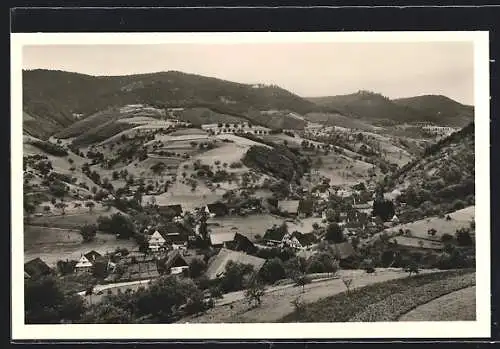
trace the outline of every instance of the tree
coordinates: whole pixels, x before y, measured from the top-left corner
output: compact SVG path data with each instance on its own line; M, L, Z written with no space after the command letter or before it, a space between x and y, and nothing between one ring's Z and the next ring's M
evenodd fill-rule
M405 267L405 272L408 272L410 277L413 274L411 273L418 274L419 272L419 268L416 262L412 260L409 264L409 265Z
M54 276L41 276L43 277L25 280L24 292L25 312L25 322L28 324L57 324L63 321L75 321L79 319L84 311L85 306L80 296L66 295L61 288Z
M441 242L446 243L444 244L452 242L454 238L453 237L451 234L446 233L441 236Z
M334 223L330 223L327 228L325 239L330 242L337 243L344 242L345 238L343 234L342 229L338 224Z
M92 266L92 275L97 278L102 279L104 279L107 275L107 261L103 259L99 259L94 262Z
M463 228L456 231L456 240L458 245L461 246L472 246L473 242L469 229L465 228Z
M89 210L89 212L93 212L92 211L95 206L95 203L92 201L87 201L85 204L85 208L86 206Z
M262 280L271 284L277 281L286 277L285 267L283 262L280 258L276 257L266 261L259 272Z
M345 286L347 290L348 295L350 292L350 288L352 284L353 280L352 278L348 277L342 277L341 279Z
M223 292L229 292L241 290L244 288L244 284L245 278L253 272L253 266L249 264L236 263L230 260L226 265L224 274L221 281L220 286Z
M302 291L304 294L305 290L305 285L311 283L311 279L305 274L301 274L297 276L295 280L297 286L302 286Z
M296 297L291 303L294 308L294 312L297 318L297 320L302 320L306 315L307 310L306 305L302 300L301 297Z
M198 258L194 258L189 264L189 272L191 277L194 278L201 276L206 269L207 265L206 264L203 260Z
M255 273L251 276L251 280L248 287L245 292L245 298L249 304L250 305L254 304L256 306L260 306L261 302L261 298L265 295L265 290L264 286L260 280L257 273Z
M395 213L394 206L393 202L389 200L385 200L380 198L377 198L373 203L373 215L376 216L380 217L383 221L387 221L394 216Z
M84 314L80 323L101 324L128 324L133 323L132 315L131 315L130 311L116 305L105 302L100 302L100 303L92 305Z
M55 206L57 208L61 210L61 214L64 215L65 215L65 209L67 206L67 204L66 203L61 201L61 202L56 203Z
M84 242L88 242L93 241L96 236L97 232L97 226L94 224L86 224L80 228L80 233L82 237Z
M32 202L25 196L23 202L24 209L26 213L26 216L28 223L30 219L32 214L34 213L36 209L36 205Z

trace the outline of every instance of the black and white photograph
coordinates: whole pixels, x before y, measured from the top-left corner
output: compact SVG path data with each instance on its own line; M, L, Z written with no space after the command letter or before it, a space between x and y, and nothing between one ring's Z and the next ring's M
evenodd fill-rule
M309 337L326 337L418 335L435 337L489 332L489 287L490 267L488 34L479 32L291 33L115 34L14 34L12 60L12 158L13 226L12 243L14 326L26 336L70 338L73 330L78 336L179 338L268 337ZM102 325L102 332L84 330L88 324Z

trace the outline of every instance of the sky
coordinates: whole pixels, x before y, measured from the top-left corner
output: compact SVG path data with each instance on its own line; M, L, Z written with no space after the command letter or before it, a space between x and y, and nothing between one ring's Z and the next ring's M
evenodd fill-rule
M463 103L472 105L474 101L474 71L473 44L469 42L357 43L288 43L204 44L90 45L52 45L24 46L23 51L23 69L34 69L38 68L76 72L92 75L123 75L173 70L214 77L242 83L253 83L275 84L303 97L327 96L353 93L359 90L368 90L382 94L390 98L398 98L429 94L441 94Z

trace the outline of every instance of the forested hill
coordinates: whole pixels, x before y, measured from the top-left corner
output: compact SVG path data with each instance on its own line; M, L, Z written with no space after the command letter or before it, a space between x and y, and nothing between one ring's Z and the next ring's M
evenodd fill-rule
M374 121L379 120L388 120L396 123L413 122L432 122L439 125L463 127L473 120L474 116L474 107L463 105L447 97L438 95L428 95L392 100L380 94L368 91L360 91L353 94L333 96L309 98L309 100L315 103L320 107L336 110L345 115L357 118Z
M61 71L39 70L23 71L23 108L31 120L25 131L29 133L36 129L37 124L50 123L52 131L68 126L78 118L82 118L110 107L131 104L146 104L158 107L207 107L216 109L219 113L253 115L248 111L285 110L302 114L315 110L317 105L275 85L251 85L232 82L214 78L174 71L124 76L93 76Z

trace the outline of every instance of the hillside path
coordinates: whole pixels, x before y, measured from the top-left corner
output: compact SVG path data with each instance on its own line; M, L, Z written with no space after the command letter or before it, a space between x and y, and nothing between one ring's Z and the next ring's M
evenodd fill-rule
M303 302L309 303L314 302L322 298L330 296L346 291L346 287L340 278L345 277L349 277L353 279L351 289L362 287L372 284L399 278L407 277L409 275L400 269L390 269L378 269L375 273L369 274L362 270L343 270L338 273L338 278L325 280L316 282L306 285L303 292L301 287L294 286L293 284L269 289L263 297L261 307L250 309L244 298L244 292L234 293L201 316L195 317L190 317L180 320L179 323L213 323L258 322L275 322L295 310L291 302L300 297ZM428 273L437 272L437 270L421 270L420 273Z

